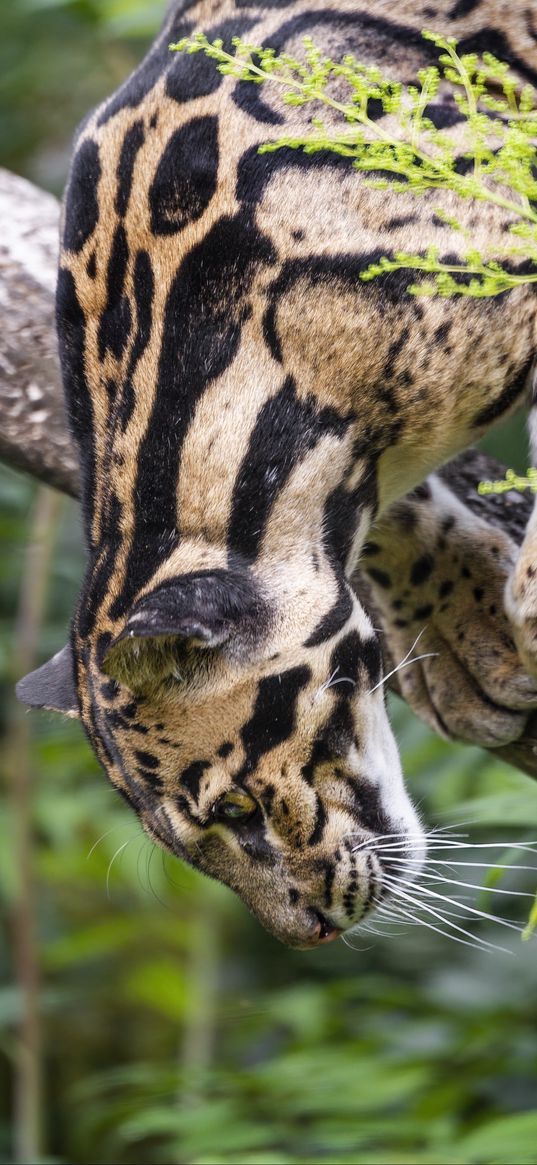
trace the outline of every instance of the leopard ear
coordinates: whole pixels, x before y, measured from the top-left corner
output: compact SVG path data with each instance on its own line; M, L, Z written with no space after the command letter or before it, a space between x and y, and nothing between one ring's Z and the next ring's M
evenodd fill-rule
M163 638L173 637L192 640L201 647L217 647L227 641L245 620L253 617L259 608L259 599L252 581L247 575L222 569L181 575L162 584L139 601L130 612L127 622L116 643L126 640Z
M103 671L134 691L144 691L177 671L178 652L182 646L204 649L219 648L233 639L249 640L257 634L261 614L265 609L254 581L248 573L221 569L179 575L166 581L138 601L131 610L121 632L107 650Z
M16 692L18 699L27 705L60 712L70 717L79 717L79 707L74 678L74 663L71 647L67 645L42 666L28 674L17 683Z

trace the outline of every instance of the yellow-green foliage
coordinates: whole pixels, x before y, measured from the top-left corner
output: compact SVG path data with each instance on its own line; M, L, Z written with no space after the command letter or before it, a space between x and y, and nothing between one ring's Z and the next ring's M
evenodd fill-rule
M492 203L513 215L501 261L481 253L465 238L467 248L461 264L443 263L436 248L428 247L423 254L400 253L371 265L359 278L368 280L400 268L414 268L432 277L408 288L414 295L439 295L492 296L508 291L522 283L537 281L537 184L535 174L537 126L536 94L531 86L521 87L507 65L489 53L458 55L456 39L425 30L422 37L433 42L439 53L439 64L419 71L417 85L405 85L386 76L378 66L363 65L349 54L340 63L323 56L310 38L304 38L304 61L233 38L234 55L225 51L221 40L210 41L200 32L169 47L175 51L206 52L220 72L258 85L269 82L282 88L282 100L289 105L321 104L341 114L341 128L326 128L320 119L313 120L313 132L297 137L284 137L260 147L262 153L290 146L311 153L329 150L348 158L354 169L368 173L391 172L390 189L419 196L430 189L451 190L462 198ZM463 119L463 145L433 125L426 111L437 95L442 82L450 87ZM370 102L380 102L386 114L392 115L389 130L370 115ZM340 93L342 81L348 92L344 101L333 96L334 81ZM378 176L369 180L376 187L386 187L389 181ZM457 220L450 219L450 225L466 236ZM461 157L468 162L459 173Z
M527 925L522 934L523 941L527 941L535 932L537 928L537 895L536 895L529 917Z
M525 476L518 475L513 469L507 469L504 481L484 481L478 484L478 491L481 495L496 494L500 494L514 490L521 492L527 489L531 489L533 493L537 493L537 469L529 468Z

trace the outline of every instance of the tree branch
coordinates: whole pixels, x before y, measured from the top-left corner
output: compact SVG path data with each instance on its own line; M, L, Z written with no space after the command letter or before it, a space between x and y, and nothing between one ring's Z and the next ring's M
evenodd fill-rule
M65 418L54 326L54 290L56 274L60 209L56 199L19 177L0 169L0 213L6 225L0 245L0 302L4 316L0 337L0 459L75 497L80 492L77 455ZM463 455L442 473L451 473L450 486L456 485L465 501L481 518L499 524L519 542L522 509L529 509L528 501L513 506L505 496L501 500L495 495L479 498L475 490L475 454ZM537 779L537 712L531 715L521 739L489 752ZM358 572L353 579L353 585L364 602L373 612L376 627L383 624L366 581ZM482 458L482 477L498 477L497 464ZM398 690L395 676L391 686Z
M0 459L73 496L78 495L78 465L76 452L66 424L54 324L54 292L56 276L59 224L59 205L56 199L19 177L0 169L0 218L4 224L0 242L0 310L3 316L0 337Z

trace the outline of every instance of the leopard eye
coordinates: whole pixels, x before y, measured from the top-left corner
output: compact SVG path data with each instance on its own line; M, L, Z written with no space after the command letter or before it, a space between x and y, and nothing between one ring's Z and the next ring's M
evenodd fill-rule
M252 817L257 808L256 801L247 793L242 790L232 790L223 795L215 804L212 812L213 820L218 821L244 821Z

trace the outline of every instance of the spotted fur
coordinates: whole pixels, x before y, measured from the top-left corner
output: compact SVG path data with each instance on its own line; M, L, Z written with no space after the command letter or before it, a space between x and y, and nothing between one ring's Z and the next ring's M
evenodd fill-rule
M348 583L368 536L370 576L389 593L391 564L374 566L370 528L404 495L520 401L534 365L536 297L523 287L494 301L413 299L405 272L362 285L357 274L381 254L436 244L443 255L458 253L459 238L434 211L455 209L449 193L414 199L370 188L335 154L257 153L260 143L304 125L304 110L285 108L274 92L221 76L203 55L171 55L167 45L198 28L230 45L233 34L299 54L306 33L335 58L350 51L410 82L433 52L418 32L425 24L459 36L463 50L492 50L532 83L537 82L536 23L532 7L505 0L371 0L359 6L355 0L189 0L174 4L149 54L118 92L88 117L79 133L66 194L57 302L60 351L70 418L81 454L87 567L68 650L20 686L23 699L79 713L101 763L155 840L235 890L271 933L292 945L309 946L355 924L384 892L380 857L355 850L357 841L394 831L403 834L415 869L423 848L420 825L403 787L398 755L384 708L378 636ZM424 528L408 572L408 603L399 616L419 624L431 615L429 592L434 562ZM467 205L462 212L477 248L503 238L504 212ZM433 117L456 132L457 110L440 94ZM235 818L221 815L231 796ZM446 564L443 598L452 575Z

